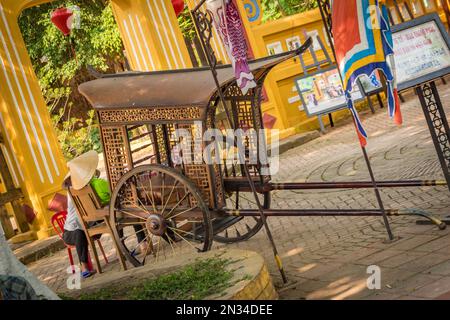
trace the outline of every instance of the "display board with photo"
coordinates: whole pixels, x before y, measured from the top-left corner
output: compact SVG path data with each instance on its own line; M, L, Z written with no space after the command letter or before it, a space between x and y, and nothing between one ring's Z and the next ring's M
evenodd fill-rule
M450 38L446 30L439 17L435 12L406 22L393 27L393 36L397 81L399 90L407 89L443 76L450 73Z
M336 67L332 67L332 68L321 70L313 74L310 74L296 79L296 86L299 93L300 99L303 105L304 109L308 116L314 116L329 113L343 108L347 105L344 91L338 71ZM364 99L363 95L359 86L357 84L352 93L352 98L354 102Z

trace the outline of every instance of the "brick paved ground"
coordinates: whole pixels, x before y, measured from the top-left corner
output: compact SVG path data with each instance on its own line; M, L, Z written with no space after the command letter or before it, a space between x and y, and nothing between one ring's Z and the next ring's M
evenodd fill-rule
M434 226L415 225L416 217L396 217L390 220L394 233L400 239L392 243L385 243L387 237L381 218L333 217L269 218L271 228L283 260L290 284L279 290L281 299L424 299L435 298L450 291L450 229L443 231ZM364 123L370 135L368 150L378 180L406 179L444 179L417 97L410 94L403 106L405 125L399 129L389 122L385 110L378 110L376 115L363 114ZM274 178L278 181L333 181L368 180L368 175L351 122L330 131L327 135L284 153L281 157L280 173ZM273 193L273 208L376 208L376 200L372 190L359 189L355 190L311 191L279 191ZM450 214L450 193L446 187L423 187L417 188L386 189L381 192L387 208L416 208L426 210L442 218ZM53 256L30 265L30 270L55 290L60 291L64 289L67 276L65 269L68 263L66 252L62 251ZM256 251L265 256L276 285L281 283L265 233L260 231L252 240L231 246ZM382 285L380 290L368 290L366 286L367 266L375 264L381 268ZM450 86L441 86L442 99L449 114ZM115 252L107 245L109 258L115 260ZM119 268L116 262L108 266L106 271Z

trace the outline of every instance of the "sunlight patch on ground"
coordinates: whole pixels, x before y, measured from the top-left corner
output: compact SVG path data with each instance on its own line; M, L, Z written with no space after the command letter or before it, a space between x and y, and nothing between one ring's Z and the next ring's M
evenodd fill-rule
M341 300L350 298L366 289L367 289L366 283L366 279L351 280L351 277L345 277L331 283L325 287L317 290L308 295L306 299L324 299Z
M304 248L300 247L299 247L292 249L288 251L288 252L283 255L282 254L282 258L290 257L296 255L300 254L300 253L304 252Z
M334 297L331 298L334 300L341 300L345 299L350 298L354 295L363 291L368 288L367 287L366 279L361 279L363 280L358 280L351 283L351 287L349 288L345 291Z
M318 265L315 263L311 263L297 269L300 273L303 273L308 271L316 267Z
M381 136L382 135L386 134L386 130L378 130L371 133L372 138L373 137Z

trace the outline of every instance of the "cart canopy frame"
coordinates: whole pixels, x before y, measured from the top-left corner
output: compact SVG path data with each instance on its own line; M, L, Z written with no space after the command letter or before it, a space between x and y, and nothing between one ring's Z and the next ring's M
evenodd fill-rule
M207 108L217 95L217 89L210 68L199 68L152 72L127 72L119 74L108 75L98 79L84 83L79 87L79 91L97 111L112 110L121 110L133 108L155 109L160 108L189 108L196 107L201 109L201 118L205 117ZM269 57L251 61L250 67L256 81L262 80L273 67L296 56L296 50ZM222 65L217 68L218 79L223 89L236 81L232 65Z

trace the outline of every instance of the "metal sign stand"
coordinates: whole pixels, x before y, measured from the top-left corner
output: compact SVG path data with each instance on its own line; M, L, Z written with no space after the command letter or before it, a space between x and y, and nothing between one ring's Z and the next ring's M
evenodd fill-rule
M450 134L449 125L447 119L435 82L434 81L420 85L414 89L419 98L428 126L444 175L450 192ZM441 221L450 226L450 215ZM428 221L420 221L419 224L428 224Z
M419 97L420 102L427 122L435 148L448 186L450 191L450 134L449 125L447 119L435 82L431 80L431 82L423 84L415 89L416 93Z

